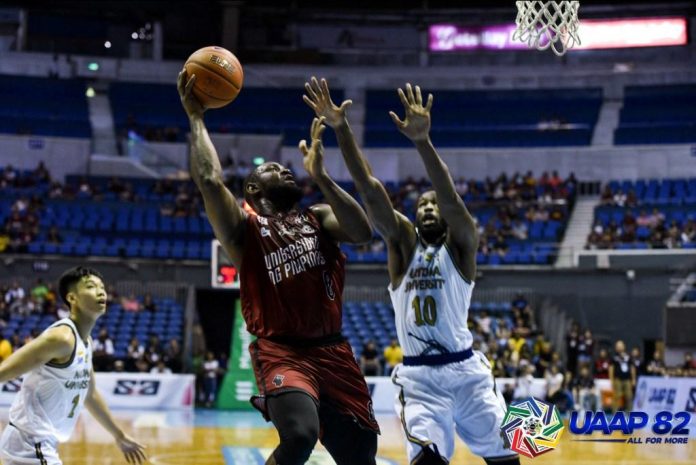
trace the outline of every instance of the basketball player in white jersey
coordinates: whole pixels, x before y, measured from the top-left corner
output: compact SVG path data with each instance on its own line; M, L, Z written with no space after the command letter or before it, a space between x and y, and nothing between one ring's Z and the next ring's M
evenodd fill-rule
M327 83L313 78L306 86L305 102L334 129L347 166L376 229L386 242L388 250L389 289L395 312L398 337L404 353L404 361L393 370L392 380L399 388L396 406L407 440L407 451L410 465L446 465L453 455L455 431L473 453L484 458L488 465L519 465L519 457L505 448L499 431L505 412L505 402L495 386L489 363L483 354L472 350L472 336L467 327L467 316L476 273L477 232L475 222L457 192L448 170L431 143L429 135L432 94L424 106L419 86L397 90L407 115L402 122L393 111L389 114L399 130L414 143L423 161L434 189L421 195L417 202L416 224L394 209L387 192L372 171L357 145L346 118L346 110L352 102L344 101L339 108L331 100Z
M0 365L0 384L24 375L22 386L15 398L9 412L9 422L0 439L0 462L4 465L62 465L57 450L58 443L68 441L84 405L92 415L113 437L129 463L141 463L146 460L143 447L123 432L113 419L102 397L96 389L92 367L92 342L90 334L98 318L105 313L107 296L101 275L91 268L76 267L65 272L59 280L59 292L62 299L70 308L70 316L51 325L38 337L14 353Z

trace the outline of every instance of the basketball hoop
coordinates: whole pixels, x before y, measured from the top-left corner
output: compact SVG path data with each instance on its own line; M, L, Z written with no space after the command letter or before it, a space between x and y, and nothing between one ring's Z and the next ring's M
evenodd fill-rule
M516 1L518 12L516 19L517 28L513 35L513 40L518 40L525 43L531 48L535 48L539 50L545 50L549 48L558 56L564 55L566 51L576 45L581 43L578 33L578 17L579 1Z

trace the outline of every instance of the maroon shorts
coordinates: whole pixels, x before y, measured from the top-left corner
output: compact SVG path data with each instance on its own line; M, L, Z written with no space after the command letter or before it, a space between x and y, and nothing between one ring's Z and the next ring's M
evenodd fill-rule
M362 427L379 433L379 427L375 419L371 398L366 382L356 362L350 344L345 341L326 345L307 347L300 347L283 344L265 339L258 339L249 346L258 388L262 397L252 399L252 404L263 413L268 421L264 398L290 391L301 391L310 395L317 403L321 412L323 404L339 413L355 419Z

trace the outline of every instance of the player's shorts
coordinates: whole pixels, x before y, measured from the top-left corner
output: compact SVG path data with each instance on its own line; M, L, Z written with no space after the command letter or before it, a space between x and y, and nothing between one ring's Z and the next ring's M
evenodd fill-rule
M50 441L40 441L21 432L12 425L8 425L4 430L0 439L0 462L4 465L63 465L57 453L57 443Z
M292 345L266 339L256 339L249 347L260 397L252 398L252 404L263 413L265 418L269 420L265 405L265 398L286 392L299 391L309 394L316 402L322 415L322 406L331 407L326 409L355 419L361 427L379 433L379 427L375 418L370 394L364 378L356 362L350 345L339 334L304 344L291 343Z
M454 452L454 430L475 455L487 458L516 456L511 451L505 448L500 429L506 410L504 399L495 385L489 363L482 353L474 350L472 355L461 361L439 365L397 365L392 374L392 380L397 387L395 407L406 436L409 462L413 461L421 452L424 447L430 447L449 462Z

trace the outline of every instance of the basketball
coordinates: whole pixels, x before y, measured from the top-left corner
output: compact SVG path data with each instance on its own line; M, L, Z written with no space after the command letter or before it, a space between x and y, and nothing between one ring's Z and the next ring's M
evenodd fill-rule
M243 79L243 71L240 63L233 53L223 48L216 46L209 46L200 49L193 53L187 60L184 67L188 76L196 74L196 81L193 88L193 93L200 103L207 108L220 108L232 102L238 95L242 87Z

